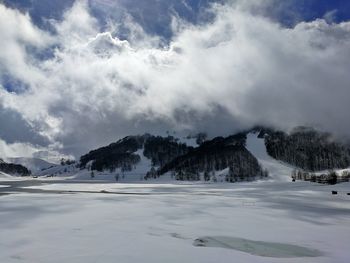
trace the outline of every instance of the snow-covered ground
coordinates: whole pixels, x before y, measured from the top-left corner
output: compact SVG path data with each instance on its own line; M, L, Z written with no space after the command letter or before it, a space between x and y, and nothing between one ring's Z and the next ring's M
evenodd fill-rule
M0 171L0 182L3 181L12 181L23 180L23 178L18 176L14 176Z
M8 179L12 177L12 176L0 171L0 179Z
M93 191L97 193L89 193L41 194L18 193L0 196L0 262L25 262L29 263L50 262L90 263L95 262L150 262L154 263L175 262L289 262L325 262L348 263L350 256L348 246L350 239L350 196L345 195L350 191L350 183L331 186L320 185L307 182L272 182L266 181L232 184L142 184L92 183L86 184L69 181L50 185L49 180L47 185L35 187L50 190ZM339 190L338 195L331 195L331 190Z

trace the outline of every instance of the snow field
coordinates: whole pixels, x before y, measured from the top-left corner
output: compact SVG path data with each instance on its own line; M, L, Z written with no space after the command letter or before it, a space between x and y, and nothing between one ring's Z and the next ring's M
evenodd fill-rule
M349 183L338 186L322 186L305 182L253 182L237 184L145 184L63 184L64 189L87 190L106 190L118 192L122 194L30 194L22 193L2 196L0 204L0 262L8 263L21 261L28 262L75 262L79 263L106 262L232 262L233 257L238 262L306 262L305 257L299 257L298 251L288 256L275 254L275 248L270 246L268 242L295 246L321 252L322 256L308 257L307 262L328 262L347 263L350 256L348 245L350 238L350 197L343 194L332 196L330 191L335 187L341 192L349 188ZM220 237L232 247L209 246L205 247L194 246L194 241L201 237ZM263 244L265 256L259 255L261 247L253 247L249 250L239 250L245 244L237 241L242 239ZM59 189L59 184L43 186ZM126 195L122 193L135 193Z

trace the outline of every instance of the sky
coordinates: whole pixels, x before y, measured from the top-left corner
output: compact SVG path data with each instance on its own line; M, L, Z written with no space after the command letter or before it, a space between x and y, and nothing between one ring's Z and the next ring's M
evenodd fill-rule
M124 136L132 134L175 132L182 135L205 131L211 136L225 135L258 125L270 126L288 131L296 126L305 125L331 132L339 138L349 139L350 123L348 119L350 91L350 2L337 0L219 0L147 0L143 1L131 0L2 0L0 7L0 157L32 156L54 161L64 156L77 158L91 149L108 144Z

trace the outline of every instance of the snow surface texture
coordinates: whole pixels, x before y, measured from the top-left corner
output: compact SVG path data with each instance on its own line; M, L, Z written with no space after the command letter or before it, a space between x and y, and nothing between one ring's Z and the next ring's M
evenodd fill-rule
M303 262L314 263L348 263L350 255L348 247L350 240L350 196L345 195L350 187L349 183L332 186L315 184L307 182L272 182L264 181L234 184L150 184L82 183L66 180L59 183L36 186L36 188L93 191L97 193L75 193L55 194L41 193L31 194L23 192L0 196L0 262L12 263L21 261L27 263L48 262L52 263L135 262L169 263L176 262L196 263L233 262L299 263ZM195 239L207 238L215 238L216 242L210 241L206 247L196 247ZM229 248L218 245L217 242L228 244ZM331 190L338 190L338 195L331 195Z

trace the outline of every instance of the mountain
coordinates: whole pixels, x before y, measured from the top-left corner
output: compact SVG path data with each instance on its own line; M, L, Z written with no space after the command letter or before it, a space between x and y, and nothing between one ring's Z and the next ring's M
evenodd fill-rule
M203 133L180 138L167 134L163 136L147 134L128 136L106 146L95 149L80 157L80 162L66 160L57 165L38 158L9 158L7 163L0 159L0 170L7 174L26 175L30 174L29 168L35 176L49 177L60 176L81 179L96 179L137 181L151 179L168 180L173 179L184 180L229 181L227 182L248 181L266 177L270 174L270 178L276 180L290 180L291 174L298 170L301 178L312 178L313 174L307 175L307 172L319 172L319 177L324 174L324 170L334 169L341 174L350 167L350 149L348 145L336 141L330 134L304 127L297 127L289 133L269 128L258 127L250 130L225 137L217 137L210 139Z
M21 157L17 158L7 158L7 162L8 161L12 163L17 164L24 166L30 170L34 174L40 171L48 169L48 168L56 166L56 164L48 162L44 160L37 158L32 158Z
M28 176L31 174L31 171L27 169L27 168L23 166L18 164L8 163L0 159L0 172L11 175Z
M158 178L167 174L176 174L176 180L199 180L202 178L205 180L215 180L215 172L227 169L227 173L226 180L232 182L240 180L253 180L256 176L260 176L264 173L257 160L245 147L246 135L242 133L224 138L225 137L218 137L211 140L205 141L203 135L187 137L183 140L170 136L156 136L148 134L133 136L128 136L118 141L107 146L96 149L84 155L80 159L80 169L91 169L91 175L94 176L94 171L99 172L108 171L116 174L117 181L121 173L123 178L132 175L143 179ZM194 144L192 140L198 141L201 145ZM193 145L188 147L187 143Z
M3 163L3 170L0 170L8 174L15 175L30 175L44 177L63 176L67 177L68 176L72 176L78 172L79 170L75 161L67 160L62 160L60 164L56 164L48 162L39 158L18 157L16 158L6 158L7 163L0 159L0 168ZM15 172L11 171L15 169Z
M267 177L269 172L276 178L286 178L288 181L293 170L299 169L305 171L320 171L330 169L340 169L350 167L350 152L348 146L334 140L331 135L305 127L298 127L289 133L262 127L225 137L217 137L209 140L204 136L191 136L181 139L170 136L156 136L148 134L133 136L128 136L116 142L89 152L80 158L80 169L91 170L91 177L108 172L115 175L116 181L125 178L143 179L157 178L169 176L178 180L215 180L234 182ZM247 134L253 142L247 150ZM255 149L254 145L259 146L259 150ZM249 135L253 133L256 139ZM263 144L260 147L260 140Z

